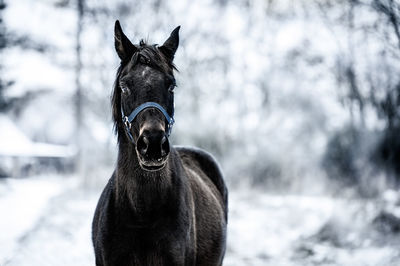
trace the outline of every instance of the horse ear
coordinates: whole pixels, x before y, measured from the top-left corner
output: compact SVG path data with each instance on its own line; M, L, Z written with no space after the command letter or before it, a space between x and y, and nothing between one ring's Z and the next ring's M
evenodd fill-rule
M170 36L159 49L170 61L172 61L174 57L174 55L178 47L179 43L179 32L180 26L179 26L175 28L170 35Z
M120 21L116 20L114 30L114 34L115 48L117 53L119 57L122 61L129 59L133 54L135 52L136 48L130 41L127 37L123 32L119 22Z

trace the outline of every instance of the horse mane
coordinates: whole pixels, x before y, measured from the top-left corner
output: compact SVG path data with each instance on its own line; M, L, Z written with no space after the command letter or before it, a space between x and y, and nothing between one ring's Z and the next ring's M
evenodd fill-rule
M131 62L133 67L134 66L139 63L148 65L160 71L164 74L173 76L173 70L178 71L175 65L158 49L158 45L149 45L143 39L139 41L139 45L135 45L137 51L127 60L122 60L118 68L115 81L113 85L113 89L111 97L112 112L112 116L114 125L114 132L118 138L118 142L121 142L123 134L123 127L121 109L121 89L119 85L119 80L123 69Z

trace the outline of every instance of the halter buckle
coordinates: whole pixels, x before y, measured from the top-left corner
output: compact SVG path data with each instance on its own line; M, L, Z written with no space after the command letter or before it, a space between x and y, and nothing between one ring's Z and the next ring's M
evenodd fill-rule
M130 130L131 128L131 124L127 116L125 116L123 120L124 123L127 130Z

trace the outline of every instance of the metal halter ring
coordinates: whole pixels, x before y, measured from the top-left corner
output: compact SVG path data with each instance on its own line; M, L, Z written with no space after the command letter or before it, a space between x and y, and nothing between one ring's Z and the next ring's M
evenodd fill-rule
M131 124L128 117L126 116L124 116L124 122L125 126L129 131L131 128Z

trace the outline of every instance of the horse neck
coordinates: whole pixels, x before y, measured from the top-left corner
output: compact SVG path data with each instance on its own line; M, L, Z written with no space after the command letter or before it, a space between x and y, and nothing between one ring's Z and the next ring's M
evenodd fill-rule
M172 151L166 165L162 170L152 172L146 171L141 168L137 157L134 145L130 143L120 143L118 158L116 173L116 187L117 201L121 201L128 204L130 209L134 210L136 212L146 212L146 210L154 210L159 209L162 203L168 202L172 201L171 197L179 197L180 185L179 175L173 169Z

